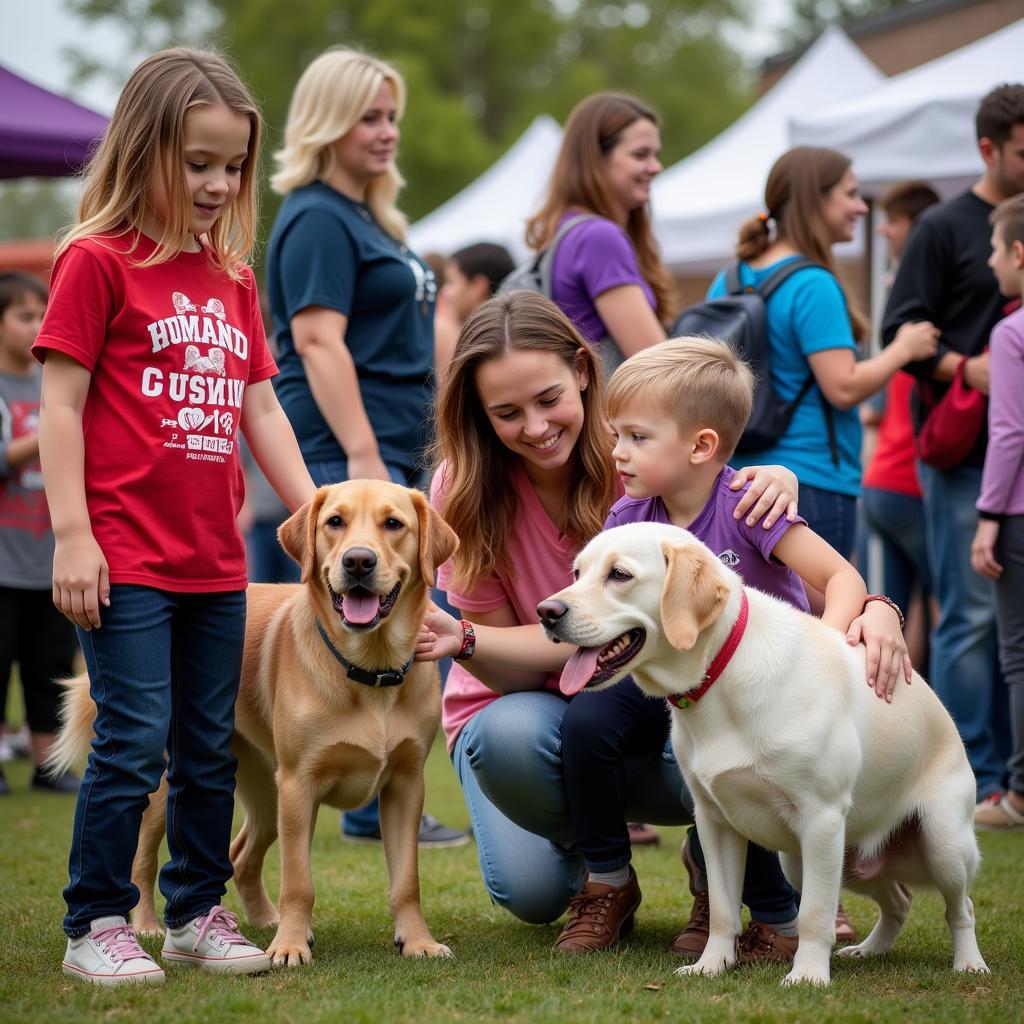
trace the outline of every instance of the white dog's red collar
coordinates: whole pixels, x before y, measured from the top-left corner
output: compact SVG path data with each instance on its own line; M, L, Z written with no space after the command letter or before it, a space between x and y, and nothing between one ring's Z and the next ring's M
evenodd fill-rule
M749 604L745 590L743 589L740 612L724 644L709 666L702 680L701 685L682 694L672 695L667 698L670 704L679 709L683 709L697 702L711 687L725 669L736 650L744 634L748 618Z

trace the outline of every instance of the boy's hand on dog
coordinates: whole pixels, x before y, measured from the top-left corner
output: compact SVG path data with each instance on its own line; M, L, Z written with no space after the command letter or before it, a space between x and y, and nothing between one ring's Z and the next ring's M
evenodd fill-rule
M874 689L877 696L890 702L901 674L909 686L912 679L912 665L896 612L883 602L871 601L862 614L851 623L846 635L847 642L852 646L863 643L866 649L865 661L867 684Z
M445 657L453 657L459 653L463 640L463 630L461 622L429 602L427 614L419 632L415 648L415 661L437 661Z

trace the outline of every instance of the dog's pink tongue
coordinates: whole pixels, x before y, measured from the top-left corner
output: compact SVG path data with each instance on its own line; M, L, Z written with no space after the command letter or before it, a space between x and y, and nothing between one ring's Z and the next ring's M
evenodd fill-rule
M350 623L358 625L366 624L372 621L379 611L379 599L377 595L368 593L364 591L346 593L343 597L342 608L345 619Z
M571 696L583 689L595 673L601 648L586 648L580 647L571 657L563 669L560 678L560 690L564 695Z

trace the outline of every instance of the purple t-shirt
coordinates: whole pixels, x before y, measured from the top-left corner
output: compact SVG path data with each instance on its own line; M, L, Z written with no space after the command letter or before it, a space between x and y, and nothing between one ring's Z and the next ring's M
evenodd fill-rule
M652 308L657 308L653 290L641 274L632 242L624 229L613 221L600 217L595 217L573 227L558 244L552 264L552 299L574 324L587 341L597 344L609 334L596 309L594 300L609 289L624 285L640 285ZM559 228L567 220L579 214L575 211L565 213L559 223Z
M726 465L721 472L703 509L687 529L710 548L724 564L740 574L746 584L782 600L804 611L809 608L803 584L799 576L772 556L773 549L785 532L794 524L782 517L766 531L760 523L747 527L745 519L735 520L733 513L747 487L732 492L729 485L735 472ZM660 497L636 499L625 496L614 504L604 526L604 530L629 523L652 522L673 525ZM805 520L797 516L796 522L806 524Z

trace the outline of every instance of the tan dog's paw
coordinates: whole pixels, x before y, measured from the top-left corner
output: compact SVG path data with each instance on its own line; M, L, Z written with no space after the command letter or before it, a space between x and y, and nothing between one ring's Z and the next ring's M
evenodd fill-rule
M430 936L422 940L406 942L396 935L395 940L395 948L405 957L434 957L453 958L454 954L448 946L434 941Z
M155 916L151 914L133 914L131 918L131 925L137 936L158 937L164 936L164 929Z
M283 934L280 930L267 950L267 954L271 959L273 966L283 966L294 967L311 962L312 955L309 941L300 937Z
M272 904L268 903L266 906L246 913L247 919L252 926L258 928L278 927L280 923L280 916L277 910Z

